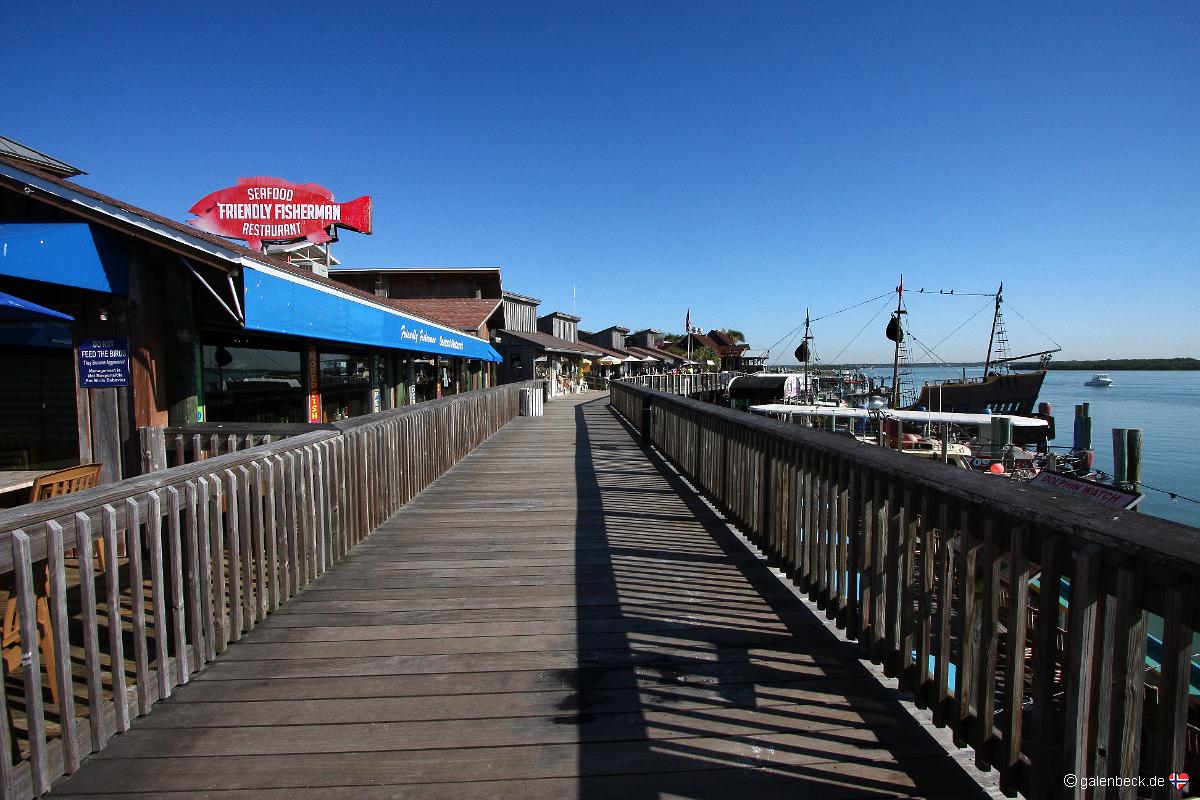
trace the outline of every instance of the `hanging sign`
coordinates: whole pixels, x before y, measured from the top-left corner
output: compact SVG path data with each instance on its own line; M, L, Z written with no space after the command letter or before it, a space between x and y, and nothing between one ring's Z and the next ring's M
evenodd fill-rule
M196 203L190 210L196 217L187 222L201 230L230 238L244 239L251 249L261 250L264 242L291 242L305 240L315 243L332 241L331 228L340 227L368 234L372 232L371 198L367 195L345 203L336 203L330 190L315 183L295 184L278 178L266 177L239 178L235 186L212 192Z
M307 354L308 423L322 423L322 408L320 392L319 361L316 347L309 346Z
M128 386L130 382L130 370L128 352L128 342L126 338L83 339L77 349L79 382L80 388L107 388Z
M1082 497L1104 504L1127 510L1136 507L1143 497L1141 493L1127 491L1120 488L1085 479L1063 475L1043 470L1036 475L1029 483L1066 494Z

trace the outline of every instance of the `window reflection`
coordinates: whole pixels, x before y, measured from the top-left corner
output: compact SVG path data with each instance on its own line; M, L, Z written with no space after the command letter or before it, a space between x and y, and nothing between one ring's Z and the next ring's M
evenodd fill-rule
M206 418L210 421L271 422L302 422L306 420L301 355L299 351L270 349L221 344L206 344L203 348L203 378Z

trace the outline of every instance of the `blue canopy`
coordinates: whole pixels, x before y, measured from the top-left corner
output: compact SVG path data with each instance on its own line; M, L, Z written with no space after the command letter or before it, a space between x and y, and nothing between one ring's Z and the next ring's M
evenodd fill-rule
M75 319L71 316L0 291L0 319L36 319L45 318L60 319L70 321Z
M419 318L328 286L264 266L246 264L243 269L246 329L363 345L400 349L500 363L503 359L487 341Z
M0 223L0 274L96 291L123 295L128 293L128 248L123 237L98 225L72 222L10 223Z

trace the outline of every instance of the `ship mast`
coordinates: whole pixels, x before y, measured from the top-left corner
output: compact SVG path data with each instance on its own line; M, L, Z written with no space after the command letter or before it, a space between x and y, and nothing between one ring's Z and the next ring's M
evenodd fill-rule
M992 355L995 339L997 326L1000 318L1002 301L1003 283L1001 283L995 298L995 309L991 334L984 366L983 377L987 378L992 360Z
M901 274L900 283L896 290L898 297L896 310L893 315L892 323L888 327L888 338L892 339L895 343L892 386L889 407L893 409L899 408L900 401L899 380L899 368L901 343L903 339L903 329L900 316L905 313L902 309L903 299L903 278Z
M810 327L810 312L806 308L805 330L803 338L798 352L804 365L804 393L806 402L814 402L810 391L808 366L811 356L811 347L809 343L812 338L809 331Z

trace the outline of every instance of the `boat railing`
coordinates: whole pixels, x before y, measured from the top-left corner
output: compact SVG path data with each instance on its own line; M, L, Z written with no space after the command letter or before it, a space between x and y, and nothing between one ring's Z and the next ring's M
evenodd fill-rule
M1193 633L1200 622L1200 553L1195 546L1197 529L1047 490L904 456L886 448L865 448L845 437L706 404L624 382L613 382L609 401L643 439L655 448L720 509L873 660L962 744L973 748L978 766L998 769L1003 790L1035 797L1060 796L1064 776L1159 776L1200 767L1197 761L1197 705L1189 701ZM1162 653L1155 666L1147 661L1147 625L1152 618L1162 623ZM1064 592L1037 592L1037 586L1065 586Z
M55 778L74 771L86 755L103 750L109 741L204 666L345 556L350 548L517 414L521 388L543 389L539 380L462 394L335 423L318 429L48 500L0 511L0 579L7 590L4 654L6 692L0 705L0 797L25 799L46 793Z

